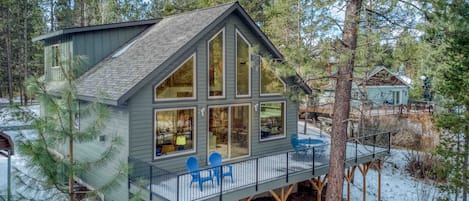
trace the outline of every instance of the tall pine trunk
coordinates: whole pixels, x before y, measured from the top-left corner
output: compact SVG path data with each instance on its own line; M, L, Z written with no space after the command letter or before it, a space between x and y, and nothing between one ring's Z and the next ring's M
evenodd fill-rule
M465 141L464 152L463 157L464 155L464 161L463 168L464 172L463 173L463 182L467 185L463 185L463 201L467 201L468 199L468 192L469 176L468 174L469 170L469 166L468 162L469 158L469 126L467 125L465 126L464 137Z
M23 68L24 79L22 80L26 81L28 76L28 56L29 58L28 51L28 6L29 0L24 0L25 5L24 8L23 15L24 19L23 23L24 31L23 35L24 41L24 51L23 64L24 70ZM28 98L26 94L26 90L23 90L24 98L24 105L27 105L28 101ZM25 89L25 85L24 83L20 86L24 89Z
M344 52L341 52L340 64L337 75L337 79L335 93L335 100L333 112L331 146L330 163L330 167L328 177L328 183L326 199L328 201L333 201L342 200L344 175L345 168L344 164L346 151L347 127L350 109L351 91L353 75L353 68L354 64L358 25L360 16L360 12L362 1L360 0L351 0L346 3L345 24L342 39L344 46Z
M5 22L6 21L5 27L6 37L5 37L7 56L7 64L8 84L8 89L9 101L11 105L13 102L13 86L12 67L12 46L10 24L11 23L10 14L9 8L5 8L6 16Z

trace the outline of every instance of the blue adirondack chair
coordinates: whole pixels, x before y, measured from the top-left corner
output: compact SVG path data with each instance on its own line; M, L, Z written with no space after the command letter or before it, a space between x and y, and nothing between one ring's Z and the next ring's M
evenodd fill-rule
M296 138L298 137L293 135L291 138L291 143L293 148L296 153L296 154L302 158L306 158L308 155L307 148L301 145L300 143L300 139Z
M209 157L210 165L212 168L213 173L217 180L217 184L220 185L220 179L225 178L223 177L227 176L231 177L231 182L233 182L232 167L231 165L223 166L222 165L222 158L221 154L217 152L213 152ZM223 167L228 167L228 170L224 169L222 170ZM222 171L222 174L220 174L220 171Z
M213 177L211 173L212 172L209 172L209 176L202 176L198 166L198 162L196 158L194 157L189 157L186 162L186 165L188 170L192 177L192 179L190 185L191 186L193 182L198 182L200 190L201 192L203 189L203 183L209 181L211 181L213 188Z

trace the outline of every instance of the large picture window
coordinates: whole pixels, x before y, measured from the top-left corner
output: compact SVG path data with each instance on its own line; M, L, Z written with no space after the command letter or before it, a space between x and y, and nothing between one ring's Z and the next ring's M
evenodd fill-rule
M176 71L175 71L155 88L155 100L170 99L193 98L195 97L195 55L193 55L185 61L182 65L178 67Z
M261 141L266 140L280 138L285 137L285 131L286 133L285 124L285 102L270 102L266 103L260 103L260 120L261 124L260 125Z
M240 32L236 31L236 96L250 96L250 82L251 78L250 67L250 45Z
M224 97L224 39L224 29L218 33L209 41L208 46L208 51L209 79L209 97Z
M154 121L155 129L155 149L154 153L156 158L162 157L173 154L195 151L195 108L181 108L179 109L167 109L155 110L155 123Z
M261 95L281 95L281 94L284 90L284 84L277 76L270 67L269 62L264 59L261 59L261 66L260 81Z

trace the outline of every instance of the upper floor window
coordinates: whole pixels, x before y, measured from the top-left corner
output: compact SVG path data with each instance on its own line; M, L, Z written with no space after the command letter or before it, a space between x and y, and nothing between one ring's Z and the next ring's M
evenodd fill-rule
M281 138L286 136L285 121L286 120L285 115L285 102L266 102L260 104L260 123L261 138L260 136L261 141L271 139Z
M264 59L261 59L261 63L260 84L260 89L261 95L280 95L284 91L285 85L282 80L280 80L274 72L269 66L269 62Z
M208 50L209 84L209 97L224 97L225 80L224 71L225 66L224 55L224 28L213 37L213 38L209 40L208 45Z
M52 46L51 47L51 57L52 61L51 66L53 67L60 66L60 49L59 45L54 45Z
M191 56L168 77L164 81L157 85L155 92L155 100L170 99L193 98L195 98L195 54Z
M236 29L236 95L239 97L246 96L250 96L251 75L250 66L250 45L248 42L240 32Z
M155 116L155 120L154 124L155 128L154 139L155 139L154 143L155 151L154 149L155 158L163 157L164 156L173 154L184 153L195 151L195 114L196 116L195 108L176 108L172 109L163 109L155 110L154 114Z

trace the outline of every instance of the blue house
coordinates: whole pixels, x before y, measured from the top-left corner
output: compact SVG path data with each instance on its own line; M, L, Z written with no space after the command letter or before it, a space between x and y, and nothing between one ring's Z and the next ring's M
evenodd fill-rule
M411 79L403 74L402 72L392 72L387 68L383 66L378 66L362 81L359 83L354 85L352 89L352 103L358 105L360 101L360 97L365 96L367 101L373 105L373 106L377 106L385 104L390 105L407 105L409 97L408 92L411 86Z

